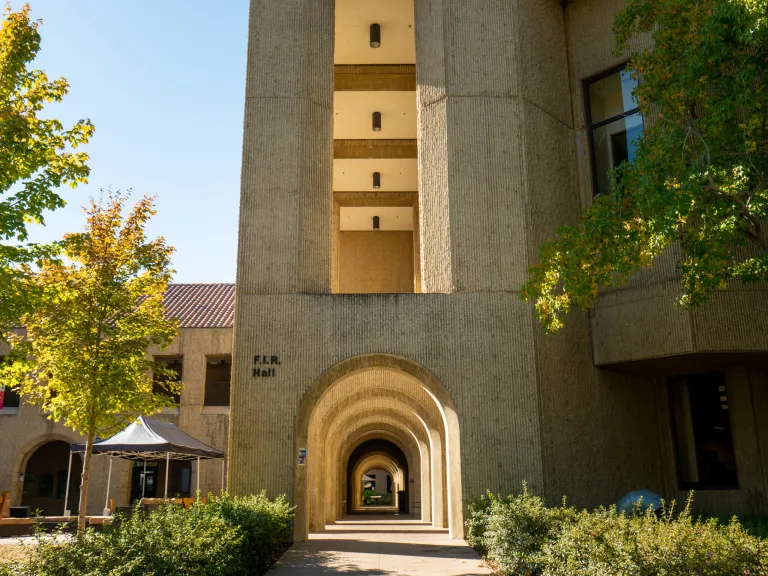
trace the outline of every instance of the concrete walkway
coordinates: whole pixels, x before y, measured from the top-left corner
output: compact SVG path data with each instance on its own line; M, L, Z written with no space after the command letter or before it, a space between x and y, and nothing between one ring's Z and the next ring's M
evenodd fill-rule
M494 573L483 566L477 554L463 540L450 540L447 530L436 530L426 524L403 517L374 515L352 517L328 527L326 532L311 535L308 542L293 545L274 569L269 572L268 576L310 576L335 573L372 576L389 575L460 576L486 575Z

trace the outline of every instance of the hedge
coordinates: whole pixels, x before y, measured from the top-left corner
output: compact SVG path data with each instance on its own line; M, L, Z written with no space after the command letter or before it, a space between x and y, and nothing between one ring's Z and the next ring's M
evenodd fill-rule
M100 532L89 530L79 536L65 536L63 542L40 536L35 546L30 546L26 561L20 564L0 566L0 576L94 576L108 574L112 576L145 575L214 576L264 574L284 550L283 542L289 534L293 511L283 496L272 501L263 494L238 498L228 496L210 497L206 504L199 500L188 509L175 505L166 505L149 514L136 510L129 516L116 515L113 525Z
M768 541L755 535L759 530L748 531L735 518L726 523L713 519L694 518L691 513L691 499L682 511L676 512L673 505L659 514L638 508L631 514L619 514L614 507L579 511L563 502L561 506L551 507L541 498L531 494L524 488L523 493L503 498L490 493L471 504L467 526L469 543L501 574L512 576L575 576L584 574L606 576L687 576L691 575L714 576L768 576Z

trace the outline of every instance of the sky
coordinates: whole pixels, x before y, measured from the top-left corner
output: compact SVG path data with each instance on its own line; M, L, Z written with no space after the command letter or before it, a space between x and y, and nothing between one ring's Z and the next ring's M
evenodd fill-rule
M33 18L43 18L41 51L32 66L45 71L51 79L63 76L70 82L70 92L62 103L47 106L44 116L59 118L67 128L83 117L91 119L97 131L85 150L91 155L89 184L62 191L68 207L46 215L46 227L33 230L31 241L43 242L60 238L66 232L83 230L85 220L82 208L103 189L129 191L136 200L145 194L156 196L158 213L148 226L149 235L162 236L177 250L172 261L177 272L175 282L234 282L235 276L246 58L248 0L25 0L31 5ZM15 10L24 3L19 0L10 0Z

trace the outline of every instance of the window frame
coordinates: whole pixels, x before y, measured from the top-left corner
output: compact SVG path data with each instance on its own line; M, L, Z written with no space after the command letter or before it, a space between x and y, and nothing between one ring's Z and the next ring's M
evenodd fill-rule
M205 356L205 370L203 383L202 406L204 408L230 408L231 404L232 378L232 372L233 360L231 354L211 354ZM221 361L222 360L230 366L229 394L227 404L223 405L213 404L207 404L207 398L209 386L208 377L209 368L211 360Z
M173 361L177 361L180 367L179 372L179 378L178 382L183 382L184 374L184 357L183 353L178 355L157 355L152 357L153 362L158 363L165 363L167 364ZM155 390L156 385L160 383L157 382L157 374L153 372L152 374L153 382L153 394L158 394ZM178 409L181 405L181 397L183 390L178 393L178 401L173 409ZM171 398L176 399L176 395L169 395Z
M601 194L598 190L597 165L596 160L594 137L594 131L600 128L618 120L624 119L639 113L642 124L642 130L645 131L645 119L638 106L630 111L624 112L593 124L591 106L590 90L590 85L617 73L624 71L629 65L629 60L625 62L582 80L582 86L584 98L585 116L590 157L590 164L592 180L592 197L595 198Z

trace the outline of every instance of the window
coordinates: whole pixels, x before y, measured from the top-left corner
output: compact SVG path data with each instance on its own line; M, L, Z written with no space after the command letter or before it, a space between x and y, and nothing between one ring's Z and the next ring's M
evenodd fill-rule
M172 393L167 390L166 384L170 382L175 383L181 382L183 373L182 370L183 364L182 357L155 357L155 361L163 363L173 372L173 376L159 375L154 375L153 389L153 393L158 394L165 394L171 396L174 400L176 404L180 404L180 395L177 393Z
M222 356L220 357L208 357L206 365L204 406L230 406L230 390L232 361L230 356Z
M20 398L18 392L11 390L7 387L4 388L0 385L0 409L5 408L18 408L20 404ZM2 363L7 359L3 356L0 356L0 363Z
M670 380L670 390L677 463L678 478L680 489L739 489L729 413L728 396L723 374L710 374Z
M643 132L643 119L634 96L634 91L637 86L637 82L627 69L623 66L586 82L586 93L585 97L590 139L593 178L595 195L609 192L610 171L624 162L633 162L636 154L636 142Z

